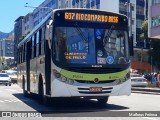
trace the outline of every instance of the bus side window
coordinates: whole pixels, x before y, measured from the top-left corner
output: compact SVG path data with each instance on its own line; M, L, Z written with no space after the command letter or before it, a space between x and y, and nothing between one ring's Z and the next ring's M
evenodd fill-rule
M45 27L42 28L41 39L41 54L44 54L44 52L45 46L44 48L45 44L44 46L45 38Z
M29 43L29 47L28 45L29 49L29 53L26 54L29 54L29 59L33 58L32 57L32 38L31 36Z
M41 43L42 39L41 41L42 37L42 29L40 29L39 32L39 37L38 35L39 39L39 43L38 47L39 45L39 50L38 51L40 56L41 54Z
M34 36L34 57L36 57L36 40L37 36L35 35L38 33L35 33Z
M36 56L39 56L39 30L36 34Z
M18 46L17 55L17 62L19 65L20 61L20 48Z
M26 43L24 43L23 48L23 53L24 51L23 56L23 62L27 61L26 60Z
M32 53L31 57L33 60L34 56L34 37L33 35L31 39L32 41Z
M20 48L20 63L22 63L22 45Z

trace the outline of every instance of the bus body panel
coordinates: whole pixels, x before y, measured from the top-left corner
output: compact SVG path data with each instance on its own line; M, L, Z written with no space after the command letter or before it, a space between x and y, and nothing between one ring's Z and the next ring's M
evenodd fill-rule
M30 86L30 92L34 93L38 93L37 90L38 79L37 70L37 58L33 58L35 59L31 59L30 62L30 84L31 88Z
M25 84L26 82L26 64L24 63L22 63L17 66L18 72L17 71L18 77L18 81L17 82L20 87L25 89L26 91L27 85ZM24 77L24 78L23 79L23 77ZM23 82L23 80L24 80L24 81Z
M37 72L38 78L38 82L36 86L37 86L36 88L37 90L37 94L38 92L38 86L39 82L41 76L42 78L42 79L44 87L43 90L44 88L44 95L46 93L45 89L46 91L45 87L46 89L45 78L45 55L42 55L38 57L37 60Z

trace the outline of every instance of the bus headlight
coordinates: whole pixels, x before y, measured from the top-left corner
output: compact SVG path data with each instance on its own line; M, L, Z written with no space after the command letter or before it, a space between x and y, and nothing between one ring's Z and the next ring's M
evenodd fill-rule
M60 78L61 76L61 75L57 70L53 69L53 73L56 78Z
M126 76L125 76L122 78L118 80L115 80L113 83L113 85L117 85L127 81L128 79L129 81L130 75L129 77L129 73L127 73Z
M70 85L74 84L74 80L67 78L59 73L57 70L53 69L53 73L54 75L58 80L67 84L71 84Z
M61 80L62 82L66 82L67 80L67 78L66 77L62 77Z
M115 80L113 83L113 85L117 85L121 83L121 82L120 78L119 80Z
M55 74L56 78L60 78L61 76L61 74L59 73L57 73Z
M68 79L68 84L72 85L73 83L74 85L74 80Z
M126 77L122 78L121 81L122 83L126 81L127 80Z

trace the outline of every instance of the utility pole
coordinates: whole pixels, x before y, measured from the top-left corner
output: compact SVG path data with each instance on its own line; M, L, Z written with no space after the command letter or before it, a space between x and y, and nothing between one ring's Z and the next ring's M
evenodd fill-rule
M131 4L128 0L125 4L126 8L127 6L127 11L128 23L129 27L128 25L129 29L129 36L131 39L132 35L132 11L131 6L132 8L132 2Z
M29 6L27 2L26 5L23 7L34 8L40 8L51 9L49 10L53 11L53 8L40 6Z

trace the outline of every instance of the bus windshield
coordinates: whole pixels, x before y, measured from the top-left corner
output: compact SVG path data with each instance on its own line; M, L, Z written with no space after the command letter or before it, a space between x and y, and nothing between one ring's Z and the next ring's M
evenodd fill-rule
M114 29L114 26L111 26L111 27L107 29L91 28L83 28L75 25L74 27L56 27L55 30L54 37L55 57L54 57L56 62L63 62L63 64L78 64L97 65L118 64L124 64L129 62L128 46L128 40L127 31L123 30L118 30Z

